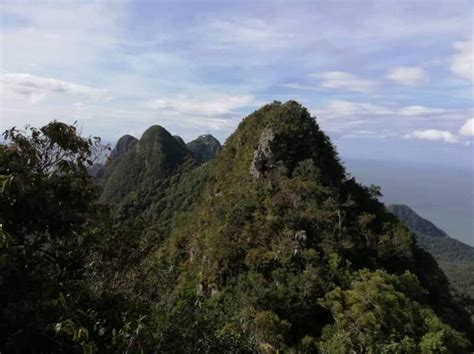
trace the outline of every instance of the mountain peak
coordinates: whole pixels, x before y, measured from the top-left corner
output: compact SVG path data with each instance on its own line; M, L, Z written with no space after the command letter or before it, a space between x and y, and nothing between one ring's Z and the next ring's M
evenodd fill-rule
M135 146L138 141L138 139L131 135L126 134L121 137L117 142L115 146L110 155L110 158L113 159L119 158L129 151Z
M283 103L276 101L261 108L250 115L241 122L237 130L228 140L222 152L223 159L229 159L238 160L237 166L245 165L249 168L244 172L259 177L277 174L291 175L303 165L314 170L320 177L322 182L326 184L338 184L345 178L345 171L339 160L337 153L329 138L319 127L316 121L305 108L295 101L290 101Z
M192 151L199 160L204 161L208 161L216 158L218 154L221 149L221 144L216 138L209 134L205 134L200 136L196 139L187 144L187 148Z
M112 201L119 200L138 188L137 186L147 186L147 188L152 185L161 181L166 178L189 158L192 158L190 153L185 146L184 146L163 127L158 125L154 125L145 131L139 141L135 143L136 147L130 150L118 161L111 166L109 176L105 182L104 187L103 198L107 201Z
M159 125L154 125L145 130L145 131L139 141L141 145L161 143L165 141L172 141L170 140L176 141L176 139L163 127Z

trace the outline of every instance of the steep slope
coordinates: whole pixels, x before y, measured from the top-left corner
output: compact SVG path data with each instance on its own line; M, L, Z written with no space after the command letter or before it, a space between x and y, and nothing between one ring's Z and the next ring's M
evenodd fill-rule
M172 351L176 343L182 343L181 351L213 351L222 350L272 352L280 351L325 352L397 351L420 352L429 347L444 345L454 352L466 352L469 345L461 334L447 324L466 333L471 329L467 313L458 307L451 296L446 278L430 255L416 247L413 236L377 199L377 189L363 187L347 177L332 144L306 110L294 101L267 105L244 119L235 133L229 138L216 161L210 165L203 191L191 210L175 223L170 236L159 250L145 262L147 290L143 290L148 298L158 299L157 316L162 322L163 351Z
M91 167L88 170L89 175L93 177L99 184L103 184L104 182L109 176L122 157L135 146L138 141L139 140L130 135L124 135L118 140L110 154L107 158L106 163L96 163Z
M446 233L437 227L431 222L421 217L409 207L405 205L391 205L387 207L392 212L404 222L410 229L418 234L424 235L432 237L448 237Z
M110 155L110 159L112 160L116 160L121 158L122 157L128 152L138 143L138 139L132 136L127 134L127 135L122 136L117 142L115 146Z
M216 158L221 148L221 145L218 140L211 135L201 135L196 139L187 144L187 148L193 152L197 158L201 161L208 161Z
M174 137L182 146L186 146L186 144L183 139L179 136L178 135L174 135Z
M442 230L429 221L420 216L408 206L404 205L391 205L387 208L404 222L409 229L415 233L418 245L433 255L451 282L460 293L470 296L474 299L474 248L450 237Z

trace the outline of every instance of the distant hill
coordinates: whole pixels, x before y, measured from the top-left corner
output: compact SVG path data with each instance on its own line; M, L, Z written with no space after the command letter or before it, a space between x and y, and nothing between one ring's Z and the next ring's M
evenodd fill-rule
M108 203L114 204L120 218L132 218L139 217L145 220L144 225L151 230L150 234L159 234L158 238L164 238L175 217L189 208L200 193L207 176L206 172L209 167L204 163L216 157L220 149L220 143L211 135L201 136L187 146L181 137L171 134L163 127L156 125L147 129L139 140L128 135L119 139L108 160L97 180L103 187L102 199Z
M423 218L406 205L391 205L387 208L404 222L407 227L416 235L418 245L433 255L457 290L464 294L474 298L474 247L465 244L451 237L431 222Z
M199 160L204 161L208 161L216 158L221 148L221 145L218 140L211 135L201 135L196 139L192 141L186 145L188 149L192 151Z
M433 237L448 237L448 235L442 230L437 227L431 222L421 217L414 211L406 205L390 205L389 210L393 212L398 217L413 231L419 234L428 236Z

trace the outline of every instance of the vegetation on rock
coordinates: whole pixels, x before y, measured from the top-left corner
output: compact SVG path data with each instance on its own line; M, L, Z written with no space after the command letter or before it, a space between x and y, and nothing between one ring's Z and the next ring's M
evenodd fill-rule
M85 168L96 142L78 137L74 128L56 122L30 134L7 131L7 144L0 146L1 204L0 212L2 281L11 292L2 293L2 333L0 352L22 352L25 344L31 352L148 352L317 353L366 352L461 353L470 351L473 330L469 315L452 293L448 281L432 256L417 246L413 234L378 201L379 188L361 186L346 173L331 142L305 108L293 101L268 104L244 119L216 157L207 162L158 125L147 130L138 142L126 148L99 183L103 187L102 196ZM57 165L46 170L36 167L50 154L47 145L63 151Z

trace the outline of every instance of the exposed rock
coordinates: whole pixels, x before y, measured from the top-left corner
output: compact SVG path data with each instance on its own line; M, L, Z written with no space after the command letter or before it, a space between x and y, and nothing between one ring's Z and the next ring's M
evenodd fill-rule
M217 295L218 295L219 291L217 288L213 287L212 287L210 292L210 296L213 297Z
M300 230L296 232L293 239L294 247L294 253L296 254L299 250L304 249L307 247L307 234L305 230Z
M202 283L200 283L197 285L196 294L198 296L203 296L204 294L204 288Z
M88 173L93 177L100 183L105 183L105 181L110 175L115 167L125 155L135 147L138 143L138 139L128 134L121 137L117 142L115 146L108 157L105 164L97 164L93 166L89 169Z
M129 151L137 144L138 140L138 139L130 135L123 135L117 142L115 147L112 151L110 155L111 160L119 158Z
M273 154L271 145L275 138L275 135L272 129L267 126L263 131L259 141L259 144L257 148L254 153L254 157L250 167L250 174L259 180L267 172L274 168L273 161Z

